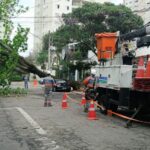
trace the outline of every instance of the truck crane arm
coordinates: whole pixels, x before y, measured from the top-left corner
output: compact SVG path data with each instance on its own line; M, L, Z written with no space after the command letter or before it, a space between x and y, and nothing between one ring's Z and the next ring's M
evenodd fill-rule
M131 40L135 38L142 37L146 36L146 35L150 34L150 25L143 27L135 31L124 34L120 36L120 39L123 40Z

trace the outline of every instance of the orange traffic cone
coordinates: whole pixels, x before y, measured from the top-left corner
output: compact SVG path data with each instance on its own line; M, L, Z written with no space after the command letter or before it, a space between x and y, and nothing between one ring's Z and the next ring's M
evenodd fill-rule
M35 78L33 82L34 87L37 87L38 83L38 82Z
M145 73L145 77L150 78L150 55L149 55L147 64Z
M67 99L67 95L68 94L64 93L62 101L62 109L67 109L68 108Z
M144 66L144 58L142 57L141 56L138 63L138 67L135 78L143 78L144 76L145 67Z
M82 99L80 105L85 105L86 103L85 94L83 93L82 95Z
M91 120L97 120L96 115L96 113L93 100L92 100L90 104L90 106L88 112L88 119Z

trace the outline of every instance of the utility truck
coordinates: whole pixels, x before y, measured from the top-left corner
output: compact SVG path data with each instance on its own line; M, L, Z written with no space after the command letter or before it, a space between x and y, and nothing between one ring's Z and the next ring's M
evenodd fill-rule
M96 89L99 95L97 99L99 104L103 106L104 109L100 109L104 114L108 109L116 112L118 108L125 108L129 110L133 110L133 119L137 115L145 113L150 113L150 26L148 25L137 30L123 35L119 35L118 33L99 33L95 34L96 39L97 43L97 56L99 63L94 69L96 70Z

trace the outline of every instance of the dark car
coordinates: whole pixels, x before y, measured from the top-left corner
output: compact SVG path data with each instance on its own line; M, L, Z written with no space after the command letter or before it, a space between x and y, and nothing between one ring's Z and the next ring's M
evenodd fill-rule
M55 85L53 89L53 91L63 91L70 92L71 91L71 87L67 81L62 79L55 79Z

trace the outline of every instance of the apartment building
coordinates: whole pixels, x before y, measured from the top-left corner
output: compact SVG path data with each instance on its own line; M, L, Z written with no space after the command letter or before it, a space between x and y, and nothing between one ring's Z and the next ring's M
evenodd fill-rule
M3 39L4 33L3 21L2 23L0 20L0 39Z
M149 22L150 22L150 0L124 0L124 5L130 8L131 8L132 11L143 18L145 24Z

